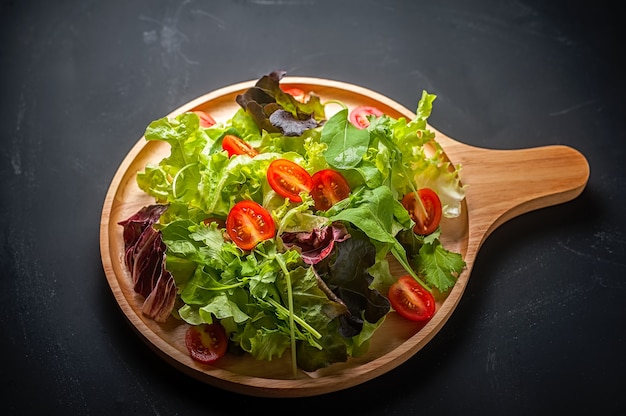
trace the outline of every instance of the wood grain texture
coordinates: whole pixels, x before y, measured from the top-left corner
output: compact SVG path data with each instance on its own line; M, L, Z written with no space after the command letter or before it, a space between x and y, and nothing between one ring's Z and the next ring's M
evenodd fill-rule
M226 356L213 366L201 365L191 360L184 345L184 335L187 325L172 318L160 325L141 314L142 297L133 292L130 276L124 266L122 230L118 223L154 200L138 189L135 181L136 173L144 168L147 163L156 163L169 154L169 146L161 142L148 142L142 137L130 151L119 167L111 183L102 208L100 231L100 244L103 267L113 294L123 313L142 339L161 357L184 373L217 387L247 395L273 397L297 397L318 395L351 387L372 379L393 369L413 356L436 335L452 314L464 292L476 257L483 242L501 224L523 213L565 202L577 197L585 187L589 176L589 166L584 156L568 146L551 146L514 150L491 150L469 146L451 138L433 128L450 161L462 166L461 179L468 188L459 218L442 220L442 242L447 249L462 253L467 265L450 292L437 298L437 312L431 321L421 326L403 319L391 312L373 338L369 352L363 356L310 373L302 372L293 377L288 353L278 360L262 363L249 356ZM346 83L315 78L287 77L280 83L315 92L324 100L340 100L351 108L357 105L374 105L390 116L413 118L414 112L388 98L368 89ZM174 116L187 111L198 109L207 111L218 121L229 119L238 107L234 97L253 85L255 81L247 81L206 94L180 107L167 116ZM392 272L402 273L402 268L392 262ZM329 104L329 117L333 110Z

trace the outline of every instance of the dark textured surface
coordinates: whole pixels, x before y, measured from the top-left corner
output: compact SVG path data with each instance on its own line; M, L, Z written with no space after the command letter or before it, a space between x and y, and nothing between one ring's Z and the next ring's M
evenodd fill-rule
M282 414L307 410L357 415L456 414L538 414L561 413L624 414L626 401L620 386L626 369L626 221L624 216L626 172L622 25L616 8L597 2L537 1L340 1L288 0L142 1L0 1L0 242L0 352L0 407L2 414L141 415L222 415L265 411ZM290 75L328 78L363 85L414 109L422 88L438 95L430 124L460 141L480 147L508 149L563 143L579 150L588 158L592 172L584 194L569 203L536 211L511 220L493 233L481 249L465 295L444 329L420 352L401 367L363 385L319 398L276 400L247 397L215 389L181 374L150 351L126 323L107 285L99 255L99 221L104 197L116 168L150 122L203 93L237 82L251 80L280 67Z

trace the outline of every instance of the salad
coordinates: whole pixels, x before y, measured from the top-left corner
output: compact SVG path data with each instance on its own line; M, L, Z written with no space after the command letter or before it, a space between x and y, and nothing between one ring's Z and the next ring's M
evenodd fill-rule
M313 92L280 86L283 71L276 71L259 79L255 85L236 97L239 108L227 121L217 123L207 112L195 111L153 121L146 129L145 140L168 142L171 154L137 173L137 185L155 200L122 222L126 264L136 292L144 296L143 313L158 322L176 318L190 324L184 340L191 357L199 363L212 364L228 353L245 353L264 361L290 354L293 371L313 371L367 352L370 339L393 310L411 321L426 322L436 313L436 296L445 296L466 264L460 254L447 250L440 241L440 218L459 216L464 193L459 177L460 168L447 162L427 123L435 96L423 91L414 119L388 117L375 107L362 106L351 109L337 101L324 102ZM399 278L390 272L390 259L397 261L407 273ZM327 105L339 105L341 109L327 118Z

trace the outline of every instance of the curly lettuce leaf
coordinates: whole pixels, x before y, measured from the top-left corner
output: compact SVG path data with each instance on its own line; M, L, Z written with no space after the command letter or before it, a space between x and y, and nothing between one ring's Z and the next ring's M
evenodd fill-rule
M261 143L261 135L259 129L246 113L241 111L226 123L208 128L200 128L198 116L194 113L185 113L173 118L162 118L151 123L146 130L145 136L148 141L164 141L170 145L170 155L162 159L157 165L149 164L137 176L138 187L155 198L158 202L183 204L223 218L235 201L233 195L261 201L269 154L254 159L246 156L236 156L230 159L226 152L221 149L221 140L225 134L234 134L257 146Z
M427 120L431 113L436 96L423 91L418 106L415 117L409 122L401 118L391 123L390 127L393 132L392 136L402 155L402 164L408 168L405 176L401 174L393 176L393 186L401 192L405 194L412 191L412 185L417 189L427 187L436 191L442 202L443 215L450 218L460 216L461 208L461 202L465 196L465 190L460 181L461 166L454 166L447 159L441 146L435 139L435 133L428 129Z

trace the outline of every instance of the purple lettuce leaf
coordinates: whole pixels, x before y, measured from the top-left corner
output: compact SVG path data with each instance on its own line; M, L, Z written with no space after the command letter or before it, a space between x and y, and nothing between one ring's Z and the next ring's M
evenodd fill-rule
M330 254L335 246L335 243L344 241L350 237L346 228L341 222L336 222L327 227L316 228L309 232L283 233L281 236L283 242L287 248L293 248L297 247L300 250L303 261L308 264L313 265L319 263Z
M168 207L165 205L150 205L142 208L127 219L118 223L123 227L123 236L125 248L124 258L125 264L131 275L134 291L145 298L142 308L142 312L156 321L161 322L165 321L173 309L176 295L176 288L174 278L165 268L166 260L166 246L159 231L155 230L153 226Z

